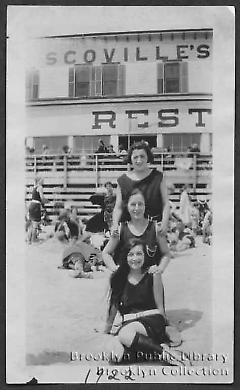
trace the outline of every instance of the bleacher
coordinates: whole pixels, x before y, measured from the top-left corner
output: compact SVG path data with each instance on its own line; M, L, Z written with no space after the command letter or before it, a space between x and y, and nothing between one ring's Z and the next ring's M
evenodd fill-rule
M92 194L107 181L111 181L116 187L118 177L123 173L128 171L130 168L124 161L124 155L95 154L83 155L76 154L72 155L26 155L26 189L25 198L27 205L31 198L31 192L36 175L44 178L44 195L47 201L45 206L50 217L54 219L58 213L58 208L67 203L78 208L80 216L89 218L100 210L99 206L93 204L88 200ZM154 164L150 166L154 167L163 172L168 186L170 184L175 184L175 193L169 197L178 206L181 188L185 184L190 184L191 188L190 195L193 200L204 196L208 201L211 197L211 185L212 155L202 155L190 157L182 153L174 153L168 154L161 153L154 156Z

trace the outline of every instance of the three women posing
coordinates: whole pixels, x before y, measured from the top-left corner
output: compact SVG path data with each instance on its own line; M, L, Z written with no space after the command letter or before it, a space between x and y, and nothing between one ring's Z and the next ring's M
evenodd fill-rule
M124 246L137 238L142 240L146 246L146 260L148 273L153 273L153 279L158 279L158 305L160 305L163 317L165 317L164 302L164 295L161 275L164 271L170 259L170 255L165 233L167 231L169 216L169 204L166 186L164 182L162 173L149 167L149 163L153 163L153 156L145 141L132 145L128 155L128 162L132 164L132 170L125 174L119 177L118 182L117 195L115 208L113 214L113 220L112 235L109 242L103 252L103 259L108 268L115 272L124 259L123 252ZM181 337L176 328L169 326L168 330L170 338L175 345L181 344ZM122 221L119 226L118 221Z

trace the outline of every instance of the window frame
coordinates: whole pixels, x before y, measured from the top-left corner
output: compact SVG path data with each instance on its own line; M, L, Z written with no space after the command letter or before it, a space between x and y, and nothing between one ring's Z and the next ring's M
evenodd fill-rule
M157 63L157 93L160 94L172 94L187 93L189 92L188 87L188 62L186 61L179 61L169 60L171 61L166 61ZM178 70L179 75L178 80L178 91L171 92L167 92L166 89L166 66L172 64L177 64L179 65ZM170 79L172 78L168 78L168 80Z
M26 72L25 78L26 94L26 100L29 101L34 100L38 100L39 98L39 94L40 78L40 74L38 69L33 68Z
M118 88L119 80L119 65L121 64L116 64L110 63L112 64L102 64L101 70L102 72L102 91L101 89L102 95L103 97L112 96L118 96L118 92L119 86ZM104 82L104 70L105 70L109 67L116 67L116 77L115 81L114 79L105 80ZM108 82L113 82L114 80L115 86L115 93L108 93L110 94L104 93L104 88L105 84L110 83ZM115 71L115 68L114 69Z
M73 84L73 89L72 96L78 98L90 98L91 96L92 75L92 66L88 64L75 64L73 68L73 79L71 82L69 79L69 87L70 89L70 84ZM83 82L79 81L77 82L77 71L79 68L80 72L82 67L82 69L84 68L88 70L88 83L87 81L88 87L88 94L77 94L77 84L83 84ZM70 96L71 96L70 92L69 95Z
M126 82L125 71L125 65L118 63L112 63L108 64L95 65L83 64L76 64L69 68L69 91L68 96L74 98L81 98L108 97L123 96L125 93ZM81 66L88 67L89 71L89 82L88 95L84 95L76 94L77 90L76 84L77 82L76 77L76 73L77 67ZM116 66L117 68L116 70L115 89L113 93L104 93L104 70L108 66Z
M186 153L189 146L194 143L198 143L200 146L201 142L202 133L190 132L175 132L173 133L163 133L163 148L165 148L170 147L173 152L180 153ZM180 142L176 142L176 141L178 137ZM187 140L187 136L188 137L190 138ZM185 142L183 141L187 141L189 142Z
M176 62L171 61L164 63L163 72L163 87L164 93L180 93L180 88L181 84L180 80L181 76L180 67L180 62ZM178 80L177 78L178 84L178 91L167 91L167 80L169 81L170 80L175 80L175 78L172 78L168 77L168 80L166 77L166 67L169 65L178 65Z
M109 145L111 136L110 134L103 134L99 135L77 135L73 136L73 152L74 154L79 153L94 154L98 147L98 143L99 139L102 139L105 144L105 145Z

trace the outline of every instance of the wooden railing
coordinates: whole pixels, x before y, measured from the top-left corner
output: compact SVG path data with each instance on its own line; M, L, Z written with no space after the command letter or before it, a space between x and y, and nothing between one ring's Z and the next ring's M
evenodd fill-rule
M84 170L91 171L107 170L112 169L121 171L122 170L126 170L125 155L105 154L97 154L81 155L73 154L71 155L34 155L26 156L26 168L27 172L32 172L36 173L54 171L62 172L73 171L80 171ZM154 165L160 166L164 172L164 170L175 170L179 168L179 164L181 161L186 163L186 168L189 164L189 169L206 170L204 169L210 170L212 165L212 155L204 155L202 154L198 156L188 157L188 154L180 153L171 153L171 155L164 153L154 155Z

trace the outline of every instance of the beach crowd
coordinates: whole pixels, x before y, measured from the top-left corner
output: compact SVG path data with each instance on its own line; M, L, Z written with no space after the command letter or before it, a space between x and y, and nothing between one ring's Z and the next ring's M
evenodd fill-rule
M199 237L205 245L212 245L212 210L208 200L193 200L190 186L186 184L182 187L178 204L169 200L177 192L174 184L167 185L163 173L154 168L150 168L149 164L153 163L154 157L147 143L142 141L132 145L128 152L124 151L127 163L132 168L118 178L116 187L109 181L90 198L91 202L100 206L102 210L88 220L80 217L77 207L68 204L60 211L56 222L45 239L58 240L63 244L62 256L59 260L59 268L68 270L70 276L74 278L94 278L94 272L107 272L109 278L108 297L108 310L104 324L100 327L96 325L96 331L114 335L122 347L117 363L122 363L126 355L134 362L139 351L148 353L153 352L161 354L167 351L168 355L175 358L164 363L168 365L186 365L186 361L176 348L182 344L181 333L167 320L162 275L170 262L178 253L196 247ZM35 245L41 242L41 232L46 224L51 224L44 206L46 202L43 189L43 179L37 176L32 191L32 199L26 213L26 240L28 244ZM114 326L117 315L121 317L121 322L118 327ZM105 146L99 144L99 154Z

